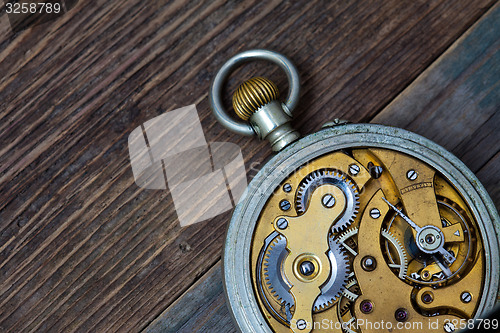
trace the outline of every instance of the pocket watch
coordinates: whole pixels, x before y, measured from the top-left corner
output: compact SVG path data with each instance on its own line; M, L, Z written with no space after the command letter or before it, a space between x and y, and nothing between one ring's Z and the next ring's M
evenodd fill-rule
M495 305L499 289L499 215L487 192L472 172L456 157L437 144L414 133L398 128L372 124L354 124L338 120L326 123L318 132L302 137L291 126L292 114L299 100L300 88L298 71L285 56L269 50L251 50L236 55L227 61L214 78L209 95L214 115L223 126L236 133L268 140L275 154L254 177L235 208L227 230L223 258L224 286L230 310L241 332L372 332L379 331L454 332L465 321L484 315ZM241 64L252 60L265 60L276 64L286 73L289 83L289 94L282 103L276 85L266 78L256 77L242 83L233 95L233 107L238 119L228 114L223 105L221 96L224 82L232 71Z

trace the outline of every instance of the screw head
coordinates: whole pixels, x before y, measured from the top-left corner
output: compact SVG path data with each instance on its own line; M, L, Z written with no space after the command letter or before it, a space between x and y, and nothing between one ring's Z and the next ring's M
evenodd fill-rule
M422 296L421 298L423 302L427 304L432 303L433 299L433 294L430 292L425 292Z
M280 206L281 210L286 211L290 209L291 207L291 205L289 201L285 199L285 200L280 201Z
M370 255L363 257L361 261L361 267L366 271L374 271L377 265L376 259L372 256L368 256Z
M323 124L322 127L323 128L325 128L337 126L347 124L349 123L349 121L340 119L339 118L335 118L333 121L329 121Z
M464 303L470 303L472 300L472 295L468 292L463 292L461 295L461 301Z
M418 175L418 173L413 169L411 169L407 171L407 175L406 175L409 180L413 181L417 179Z
M371 162L369 162L367 166L370 174L372 178L376 179L380 178L381 175L383 171L383 168L380 166L375 165Z
M351 164L349 167L349 173L354 176L356 176L360 171L360 167L356 164Z
M335 204L335 199L333 195L329 193L328 193L323 196L322 201L323 206L327 208L332 208Z
M292 188L291 184L287 183L283 185L283 191L287 192L287 193L291 192Z
M282 230L286 229L288 226L288 221L284 218L279 218L277 222L277 227Z
M430 234L426 236L425 239L426 243L431 244L433 244L436 240L436 239L432 234L431 236Z
M304 330L306 328L307 324L305 320L301 319L299 319L296 324L298 329L300 330Z
M360 310L364 313L368 313L372 312L373 308L373 304L372 302L368 300L365 300L360 303Z
M448 333L451 333L455 331L455 326L454 324L450 322L446 322L443 327L444 331Z
M370 216L374 219L378 219L381 215L380 210L376 208L372 208L370 212Z
M408 318L408 314L407 310L403 308L400 308L396 310L395 315L395 319L400 322L403 322L407 320Z
M315 270L315 268L314 264L310 261L305 261L300 264L300 273L305 276L309 276L313 274Z

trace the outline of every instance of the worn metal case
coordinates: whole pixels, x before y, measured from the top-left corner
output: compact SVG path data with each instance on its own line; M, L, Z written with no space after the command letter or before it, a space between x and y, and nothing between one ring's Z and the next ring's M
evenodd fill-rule
M373 124L344 124L326 128L302 138L277 153L258 173L253 179L235 209L228 227L223 256L224 284L229 307L235 321L242 332L272 332L260 309L252 283L250 256L252 239L258 218L264 206L279 184L300 166L324 154L348 148L383 148L404 153L424 162L436 169L459 191L477 220L486 255L484 285L482 296L475 317L478 317L492 309L496 302L499 290L499 247L500 221L498 213L488 194L475 175L456 157L442 147L423 137L403 129Z

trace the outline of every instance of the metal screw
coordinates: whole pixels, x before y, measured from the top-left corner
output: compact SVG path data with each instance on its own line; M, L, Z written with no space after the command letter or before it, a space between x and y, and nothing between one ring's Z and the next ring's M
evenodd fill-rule
M468 292L463 292L461 295L461 300L463 303L467 303L471 302L472 298L472 295Z
M408 313L406 309L402 308L398 309L397 309L395 313L395 319L400 322L402 322L406 321L408 317Z
M450 322L446 322L443 327L445 332L450 333L454 332L455 330L455 326L454 324Z
M280 206L281 210L286 211L290 209L291 207L291 205L289 201L287 200L283 200L280 202Z
M305 320L301 319L297 321L297 328L300 330L304 330L306 328L307 324Z
M368 166L369 171L372 178L377 179L380 177L383 171L383 169L381 166L377 166L375 165L371 162L369 162L367 166Z
M378 210L380 209L374 208L370 210L370 216L374 219L376 219L380 217L381 215L380 211Z
M305 276L309 276L313 274L315 270L315 268L314 264L310 261L305 261L300 264L300 273Z
M324 207L329 208L333 207L335 204L335 199L333 195L328 193L329 194L325 194L322 199L322 203Z
M416 180L418 176L418 174L415 170L411 169L409 170L408 170L407 174L407 178L412 181Z
M432 235L427 235L425 239L425 241L429 244L433 244L435 242L436 238Z
M360 306L360 310L364 313L368 313L372 312L373 308L373 306L372 302L368 300L365 300L361 302Z
M430 292L425 292L422 296L422 298L421 296L423 302L427 304L431 303L433 300L433 294Z
M292 188L291 184L287 183L283 185L283 190L288 193L289 192L291 192Z
M277 225L279 229L283 230L287 228L288 226L288 221L284 218L279 218L277 222Z
M329 121L323 124L322 127L323 128L331 127L336 126L347 124L349 123L349 121L340 119L339 118L335 118L333 121Z
M349 167L349 173L354 176L358 174L360 171L360 167L356 164L351 164Z
M362 268L366 271L372 271L376 268L377 264L377 263L375 258L371 256L366 256L362 258L361 263Z

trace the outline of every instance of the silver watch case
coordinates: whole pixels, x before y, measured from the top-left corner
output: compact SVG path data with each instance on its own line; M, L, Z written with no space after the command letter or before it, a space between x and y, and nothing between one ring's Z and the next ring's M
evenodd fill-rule
M459 159L439 145L417 134L398 128L372 124L345 124L326 128L302 138L279 152L260 170L250 183L235 209L227 231L223 257L224 287L230 311L241 332L272 332L264 318L258 305L251 280L250 253L252 238L261 210L279 184L303 164L325 154L347 148L373 147L390 149L408 154L429 164L444 175L456 188L461 193L477 220L485 250L486 274L482 298L475 316L478 317L492 309L495 304L499 290L499 251L500 219L497 211L491 199L478 179Z

